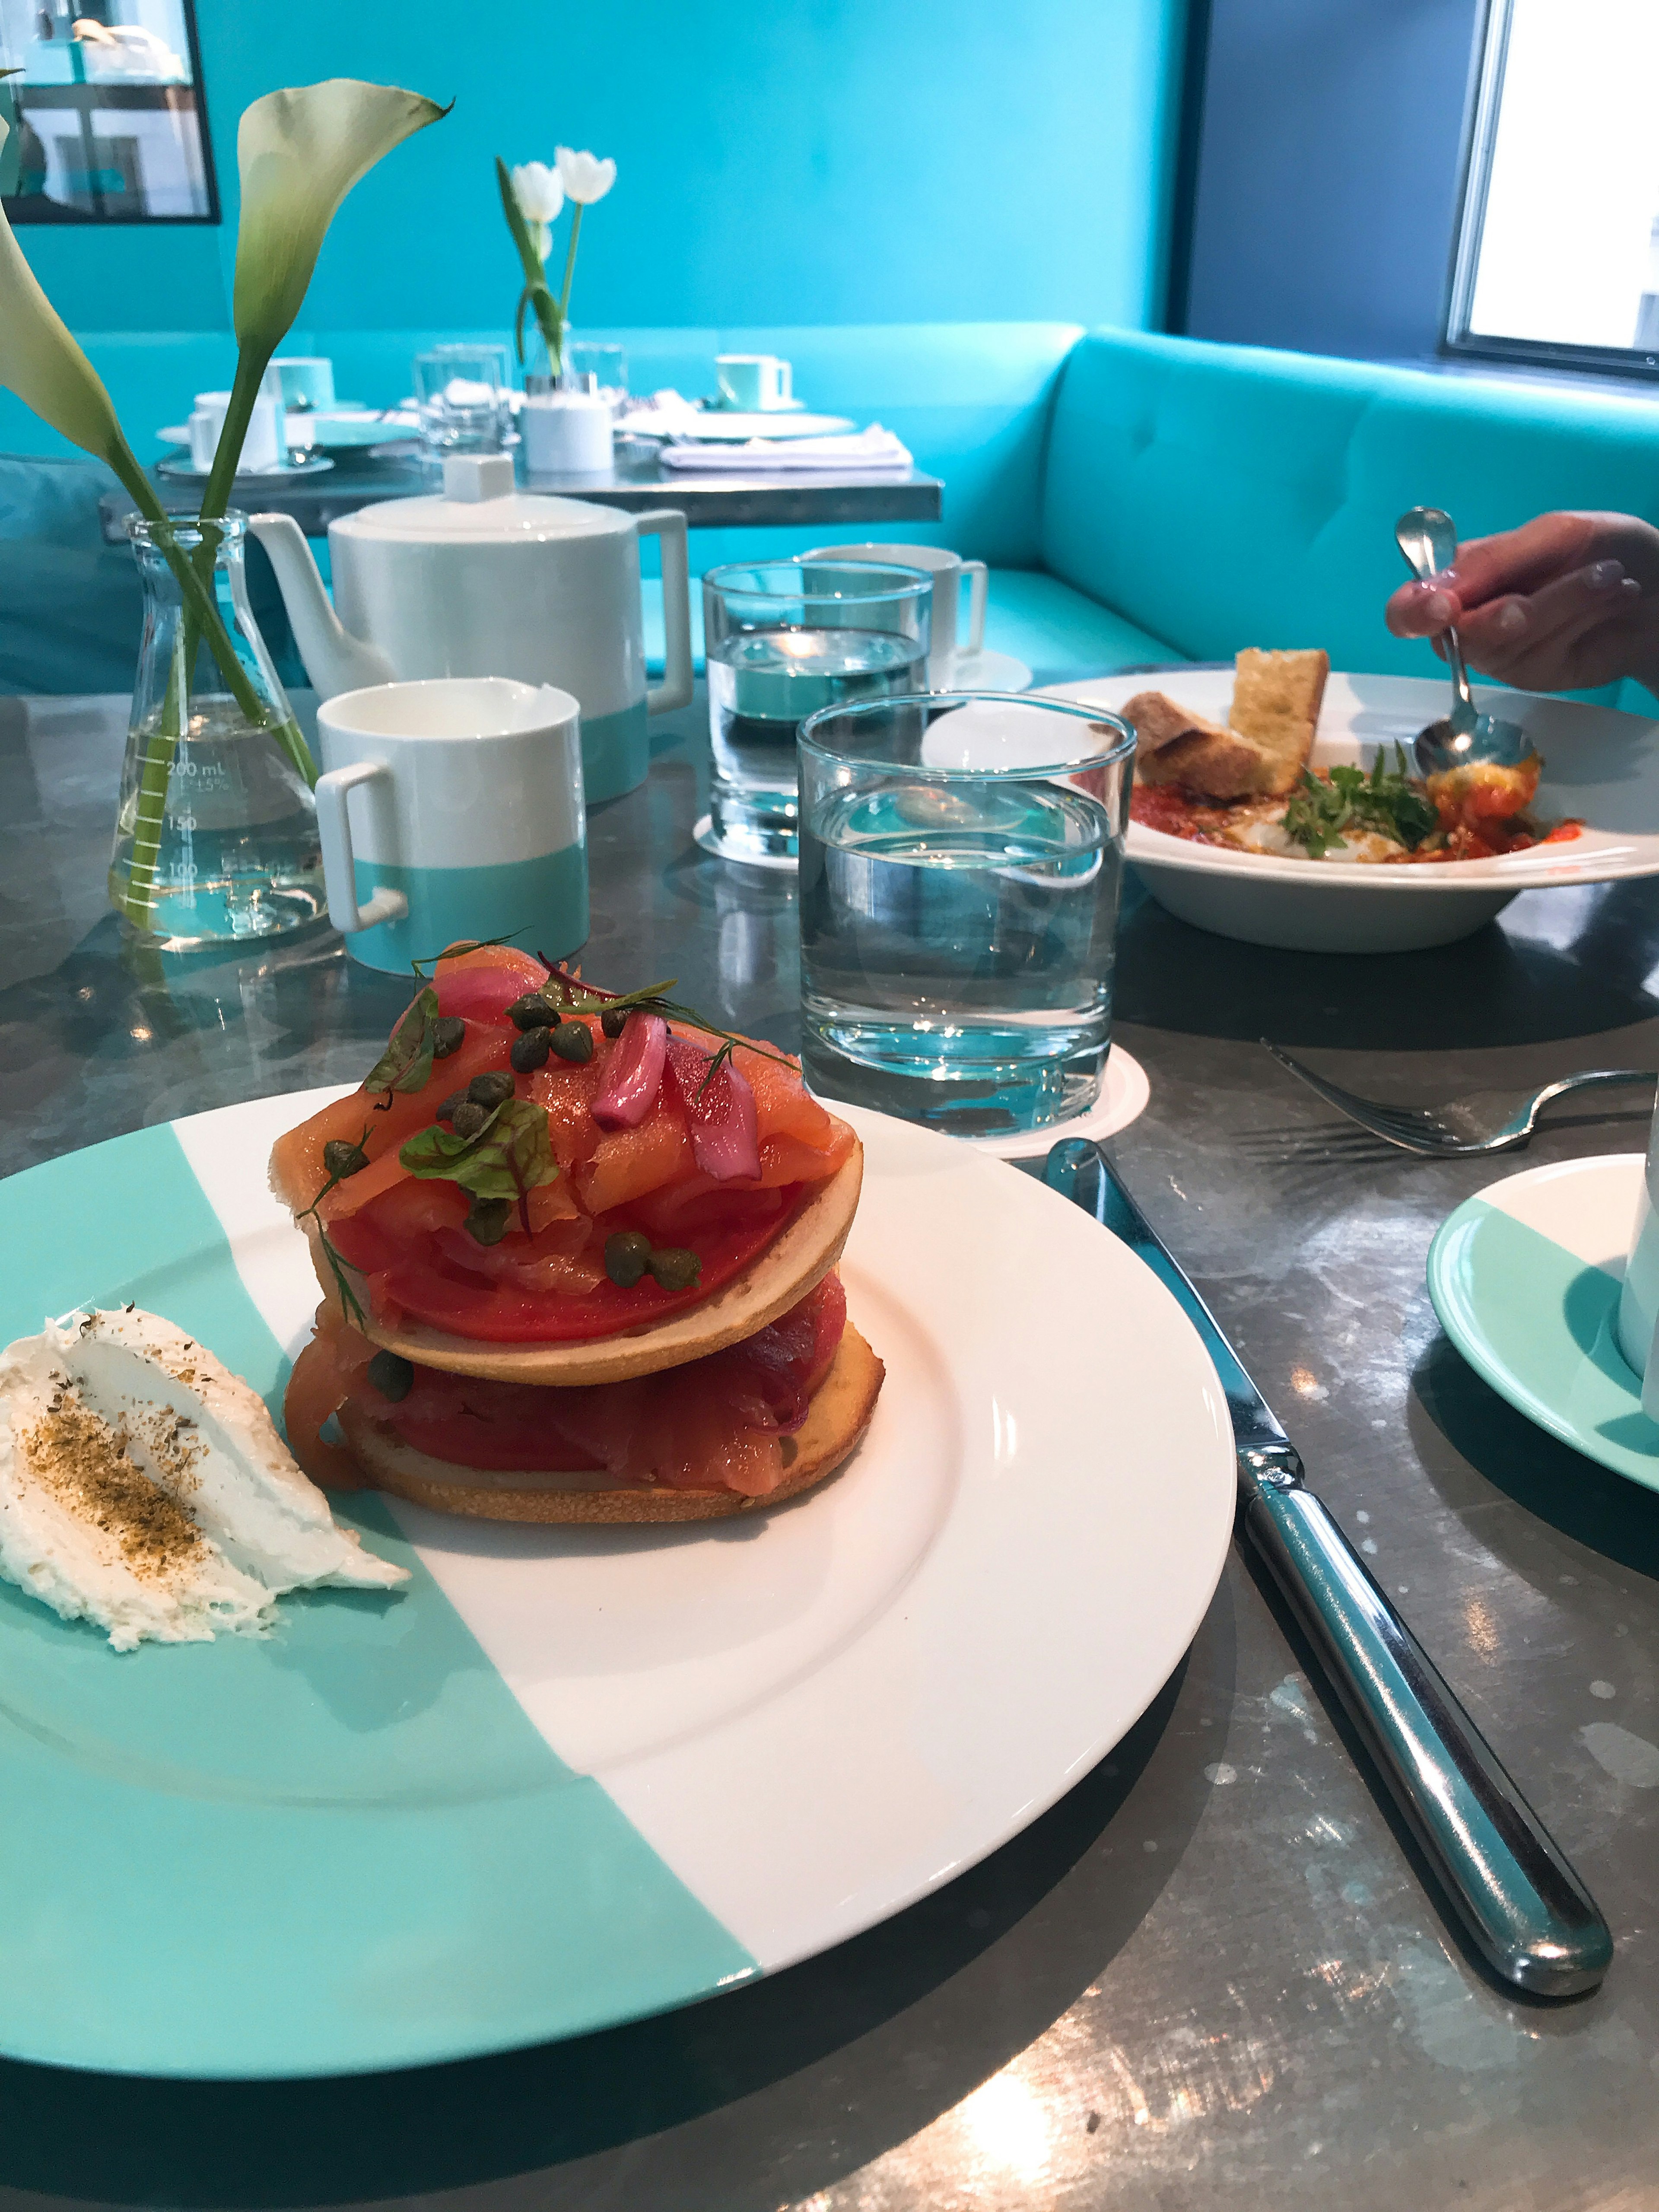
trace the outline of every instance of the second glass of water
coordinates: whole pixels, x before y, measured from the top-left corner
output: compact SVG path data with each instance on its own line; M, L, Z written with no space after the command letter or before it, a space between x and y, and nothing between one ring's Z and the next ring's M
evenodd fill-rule
M697 829L698 843L720 858L790 868L796 861L798 820L796 734L805 718L831 706L910 692L925 686L933 579L913 568L854 562L798 560L717 567L703 578L707 668L713 759L709 816Z
M1099 1095L1109 1042L1115 949L1134 738L1122 721L1089 706L1013 695L933 693L836 708L813 716L800 732L800 915L805 1067L813 1090L968 1136L1038 1129L1087 1110Z

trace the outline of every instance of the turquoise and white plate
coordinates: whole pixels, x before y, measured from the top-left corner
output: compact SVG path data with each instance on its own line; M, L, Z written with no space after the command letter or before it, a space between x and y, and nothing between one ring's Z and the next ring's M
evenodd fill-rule
M887 1364L887 1383L867 1442L839 1478L775 1514L676 1529L528 1529L458 1521L373 1497L341 1501L341 1516L414 1575L401 1595L319 1592L286 1600L270 1637L112 1653L103 1637L0 1583L0 2053L78 2068L201 2078L325 2075L448 2060L581 2033L709 1996L848 1938L946 1881L1029 1823L1119 1740L1175 1668L1210 1601L1230 1537L1235 1490L1225 1406L1197 1337L1167 1292L1123 1247L1040 1184L950 1139L873 1115L852 1113L867 1146L865 1197L843 1267L854 1315ZM276 1403L318 1296L302 1242L265 1187L269 1146L331 1091L231 1107L118 1139L0 1183L0 1342L77 1304L132 1300L173 1318Z
M1620 1154L1557 1164L1509 1176L1457 1208L1437 1231L1428 1257L1428 1284L1434 1309L1446 1334L1477 1372L1523 1414L1578 1451L1650 1489L1659 1490L1659 1426L1641 1411L1640 1381L1620 1352L1615 1324L1624 1270L1636 1223L1644 1166L1642 1154Z

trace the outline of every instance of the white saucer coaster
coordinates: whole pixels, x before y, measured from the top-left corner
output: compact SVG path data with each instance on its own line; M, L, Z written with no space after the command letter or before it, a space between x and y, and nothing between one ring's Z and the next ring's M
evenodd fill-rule
M1120 1045L1114 1043L1109 1054L1102 1090L1093 1106L1082 1114L1031 1130L988 1134L957 1139L977 1150L1011 1160L1045 1157L1054 1144L1072 1137L1099 1140L1115 1133L1139 1117L1150 1098L1150 1082L1142 1066Z
M1054 1144L1072 1137L1100 1140L1118 1132L1137 1119L1149 1101L1150 1085L1144 1068L1120 1045L1111 1046L1100 1097L1088 1111L1034 1130L957 1138L954 1140L993 1156L1010 1160L1044 1157ZM841 1110L836 1098L811 1091L810 1095L833 1111Z
M696 820L693 831L694 842L706 853L731 865L760 868L779 872L797 873L798 860L791 855L759 855L727 850L720 842L714 830L711 816L706 814Z
M1025 664L1008 653L987 649L976 653L964 652L956 659L951 690L1018 692L1030 689L1033 682L1033 671Z

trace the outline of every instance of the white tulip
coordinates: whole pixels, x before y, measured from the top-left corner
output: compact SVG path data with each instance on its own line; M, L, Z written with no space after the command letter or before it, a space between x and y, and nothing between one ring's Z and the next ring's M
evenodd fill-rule
M520 210L526 221L549 226L558 219L566 193L560 171L538 161L515 166L511 172L513 188Z
M615 182L617 166L613 159L599 160L591 153L559 147L555 150L558 173L565 196L582 207L605 198Z

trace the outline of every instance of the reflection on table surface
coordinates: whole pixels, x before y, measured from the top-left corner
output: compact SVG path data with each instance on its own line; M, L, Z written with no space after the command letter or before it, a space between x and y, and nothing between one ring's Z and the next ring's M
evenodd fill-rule
M1423 1286L1427 1243L1448 1211L1510 1168L1640 1146L1644 1103L1620 1094L1565 1103L1521 1163L1414 1161L1342 1124L1258 1048L1267 1033L1358 1091L1421 1104L1596 1065L1659 1065L1659 887L1638 883L1526 894L1480 935L1444 951L1376 960L1269 952L1191 931L1131 890L1119 960L1119 1030L1152 1080L1148 1113L1114 1146L1127 1181L1194 1276L1302 1448L1313 1478L1608 1912L1620 1949L1601 1995L1553 2009L1500 1996L1461 1950L1365 1781L1291 1632L1237 1555L1183 1667L1115 1754L1023 1835L931 1899L826 1957L688 2011L547 2050L372 2080L251 2087L133 2083L0 2066L0 2185L58 2198L246 2206L465 2192L466 2205L649 2205L653 2212L1070 2208L1468 2206L1472 2212L1644 2203L1659 2160L1654 1865L1658 1796L1608 1771L1606 1727L1659 1741L1659 1500L1556 1445L1492 1395L1439 1335ZM125 702L0 702L0 807L10 840L0 901L0 1081L11 1170L134 1127L270 1091L359 1079L407 993L355 965L326 928L240 957L148 964L125 953L102 894ZM650 783L591 817L594 925L585 966L601 981L678 975L684 995L736 1027L797 1042L793 884L705 859L691 842L708 745L702 700L655 725Z

